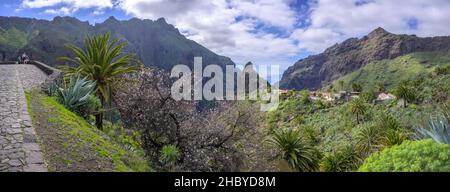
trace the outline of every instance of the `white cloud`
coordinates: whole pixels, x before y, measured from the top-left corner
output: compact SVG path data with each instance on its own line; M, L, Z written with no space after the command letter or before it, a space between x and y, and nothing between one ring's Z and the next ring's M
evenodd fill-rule
M358 0L319 0L311 4L310 26L304 30L298 30L291 36L300 42L299 47L304 48L316 52L320 52L335 43L351 37L359 37L368 33L378 27L382 27L391 32L405 34L415 34L423 36L450 35L450 29L448 25L450 21L450 1L446 0L373 0L368 1ZM417 21L417 28L408 26L411 20Z
M72 11L68 8L66 7L62 7L59 9L48 9L43 12L47 14L62 15L70 15Z
M333 44L334 44L341 39L340 34L336 32L331 29L325 28L311 28L307 29L298 29L294 31L291 35L291 39L297 39L299 48L307 50L313 52L319 52L323 51L324 47L328 47Z
M282 0L258 0L254 1L242 0L232 0L230 5L240 10L242 15L255 18L270 25L284 28L289 29L293 28L297 22L297 13L289 6L292 1Z
M450 0L313 0L309 0L309 8L301 7L293 8L293 4L300 5L300 0L23 0L20 8L47 8L46 13L51 14L73 14L76 10L89 8L94 9L94 15L103 13L109 8L123 10L126 14L140 18L153 20L163 17L170 23L175 25L184 35L217 53L230 57L239 64L245 64L248 60L256 64L280 64L282 69L287 65L293 64L295 56L304 55L305 51L317 53L334 44L351 37L360 37L380 26L391 32L396 33L416 34L422 36L450 35L450 10ZM409 27L411 23L415 27Z
M21 7L26 8L50 8L43 12L45 13L54 14L62 14L67 15L72 13L80 9L84 9L93 8L99 12L107 8L112 8L113 4L111 0L23 0ZM59 8L54 8L57 6L62 6Z
M296 13L289 6L290 1L274 0L257 0L253 1L221 0L206 1L202 0L120 0L118 6L123 9L126 13L139 18L154 19L165 17L168 22L175 25L184 34L189 38L203 45L217 53L231 57L236 63L243 64L248 61L252 61L256 64L279 64L280 61L286 63L286 58L296 54L299 50L295 44L294 40L287 37L281 37L275 33L256 29L262 25L268 27L275 27L287 32L295 26L296 22Z

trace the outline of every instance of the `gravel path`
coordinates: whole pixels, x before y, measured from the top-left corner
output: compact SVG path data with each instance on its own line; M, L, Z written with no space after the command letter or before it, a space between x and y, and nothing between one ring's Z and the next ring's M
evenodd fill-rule
M47 77L42 71L33 65L0 65L0 172L8 171L9 172L18 172L22 171L33 172L40 172L47 171L40 148L37 142L36 134L32 125L30 116L28 112L24 91L40 85Z

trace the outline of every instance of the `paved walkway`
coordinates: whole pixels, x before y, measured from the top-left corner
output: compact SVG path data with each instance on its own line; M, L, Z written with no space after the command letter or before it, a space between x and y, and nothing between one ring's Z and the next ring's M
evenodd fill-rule
M24 91L40 85L44 81L47 76L43 72L33 65L0 65L0 172L18 172L22 171L33 172L46 172L47 168L44 162L43 157L38 144L36 134L32 126L31 119L28 113Z

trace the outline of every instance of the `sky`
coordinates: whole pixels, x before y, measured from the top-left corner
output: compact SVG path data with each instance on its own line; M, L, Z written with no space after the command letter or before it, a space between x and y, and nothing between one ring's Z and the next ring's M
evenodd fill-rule
M310 55L320 53L328 47L352 37L362 37L378 27L382 27L390 32L400 34L415 34L419 36L435 36L450 35L450 0L0 0L0 15L7 16L31 17L51 20L54 16L73 16L84 21L88 21L92 24L99 23L112 16L120 20L125 20L133 17L155 20L162 17L179 29L182 34L221 55L228 56L239 65L251 61L257 65L279 65L282 72L297 61ZM275 80L280 77L273 77Z

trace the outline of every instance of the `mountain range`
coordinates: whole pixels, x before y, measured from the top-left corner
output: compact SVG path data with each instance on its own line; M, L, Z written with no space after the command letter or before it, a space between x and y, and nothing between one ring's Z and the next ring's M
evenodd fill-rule
M119 38L128 44L124 51L131 53L137 53L137 59L141 60L145 66L169 70L176 64L185 64L192 67L195 56L202 56L204 65L217 64L223 67L227 65L235 65L230 58L216 54L203 46L185 37L172 25L167 23L163 17L157 20L143 20L135 18L123 21L110 17L103 22L92 25L72 17L57 17L50 21L30 18L10 17L0 17L0 60L5 61L17 60L18 55L26 53L33 59L41 61L53 66L64 64L56 59L62 56L72 56L71 51L64 46L69 43L82 47L84 39L88 36L109 32L113 38ZM366 78L361 82L384 81L396 81L391 78L380 78L385 71L379 69L378 73L368 72L374 69L389 68L397 77L411 74L403 69L417 70L432 57L441 59L437 63L446 63L450 50L450 37L428 37L424 38L413 35L399 35L388 32L382 28L377 28L366 36L359 38L352 38L328 48L322 53L310 56L297 62L285 71L280 82L280 88L299 90L306 89L315 90L331 85L335 85L337 80L341 81L356 82L363 76L372 78ZM409 56L415 60L409 65L399 68L399 63L406 55L425 52L430 54L418 54ZM395 59L398 61L386 62L382 61Z
M170 70L174 65L181 64L193 66L194 56L199 56L203 57L203 64L217 64L221 66L230 65L235 65L230 58L218 55L199 44L186 38L174 26L167 23L163 17L155 21L151 20L143 20L134 18L126 21L120 21L111 16L102 23L91 25L87 22L83 22L74 17L61 17L57 16L51 21L28 18L12 17L0 17L0 59L4 60L16 60L20 54L26 53L33 59L41 61L53 66L62 64L56 58L63 56L71 56L71 52L64 46L69 43L82 47L84 39L88 36L103 33L109 32L113 38L120 38L129 45L126 48L126 52L137 53L137 58L141 60L146 66L153 66L161 69Z
M377 28L366 36L359 38L351 38L339 44L337 44L327 49L322 53L317 55L313 55L299 61L285 71L280 82L280 87L286 89L302 90L303 89L316 90L331 84L334 81L342 77L358 70L370 64L374 64L384 60L392 60L402 56L414 53L431 52L446 52L450 51L450 37L446 36L440 37L429 37L423 38L412 35L398 35L390 33L382 28ZM426 64L428 60L422 60L420 64Z

